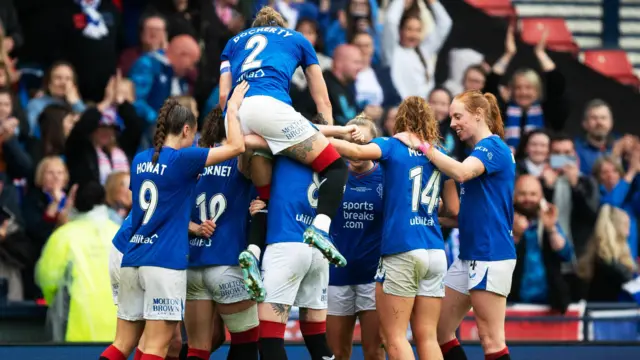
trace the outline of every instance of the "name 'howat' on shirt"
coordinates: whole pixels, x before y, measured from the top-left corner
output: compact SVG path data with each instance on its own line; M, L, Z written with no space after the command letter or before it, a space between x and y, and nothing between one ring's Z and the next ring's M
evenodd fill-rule
M130 187L133 198L131 214L133 231L123 258L122 267L153 266L178 270L187 269L189 248L187 232L193 195L198 175L202 172L210 149L190 147L177 150L172 148L163 147L156 163L152 162L154 149L145 150L137 154L132 161Z

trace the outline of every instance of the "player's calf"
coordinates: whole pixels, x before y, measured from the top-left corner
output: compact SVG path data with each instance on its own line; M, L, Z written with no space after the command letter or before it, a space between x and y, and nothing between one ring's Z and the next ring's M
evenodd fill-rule
M300 308L300 329L304 339L305 344L313 360L333 359L333 354L327 343L326 332L326 310L315 310Z

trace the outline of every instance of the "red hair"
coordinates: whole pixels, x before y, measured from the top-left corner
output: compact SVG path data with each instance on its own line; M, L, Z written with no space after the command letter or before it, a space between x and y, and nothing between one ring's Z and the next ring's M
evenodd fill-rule
M456 96L455 99L465 104L465 109L471 113L477 114L479 109L482 109L485 116L485 120L491 132L496 135L500 136L500 138L504 139L504 125L500 109L495 95L488 93L483 93L475 90L466 91Z

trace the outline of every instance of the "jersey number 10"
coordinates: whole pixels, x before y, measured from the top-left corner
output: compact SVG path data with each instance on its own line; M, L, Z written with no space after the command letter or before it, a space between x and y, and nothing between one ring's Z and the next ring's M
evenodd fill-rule
M423 166L418 166L411 169L409 173L409 176L412 182L412 193L411 204L413 212L418 212L420 204L428 206L427 211L428 215L432 213L439 200L441 172L434 170L429 178L425 187L421 189L422 184L423 170Z
M268 43L268 39L263 35L255 35L248 39L245 46L245 50L253 49L242 64L241 71L243 73L247 71L253 70L261 67L262 63L262 60L257 60L258 55L265 49Z
M226 199L222 193L219 193L211 197L208 203L208 210L206 204L206 193L201 193L196 199L196 205L199 209L199 216L202 223L207 220L211 220L215 223L224 212L226 209L227 203Z

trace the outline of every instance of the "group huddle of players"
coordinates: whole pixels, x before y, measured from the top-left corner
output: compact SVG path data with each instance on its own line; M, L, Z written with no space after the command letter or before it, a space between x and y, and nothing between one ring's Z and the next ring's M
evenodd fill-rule
M301 332L312 360L349 359L356 317L360 323L365 359L415 359L414 352L405 334L410 325L418 358L458 360L467 358L454 333L473 304L486 360L510 359L504 338L504 314L516 257L512 236L515 160L503 139L503 125L495 96L470 91L457 96L450 106L451 128L474 149L462 163L447 156L439 147L438 124L424 98L408 97L399 107L393 138L379 137L374 123L360 115L344 126L332 126L331 104L314 49L300 33L287 29L281 15L267 6L259 12L251 28L230 39L222 54L220 90L224 112L218 109L206 117L198 147L192 147L198 124L192 112L170 98L159 111L153 148L137 153L131 165L132 210L114 239L110 267L114 300L119 307L116 340L103 353L100 359L121 360L134 353L135 359L178 359L181 321L185 325L188 347L186 359L208 359L224 338L225 325L231 336L228 359L287 360L284 339L291 306L298 306ZM319 114L313 124L293 109L288 93L291 76L299 65L304 69ZM460 255L448 270L440 224L460 229Z

